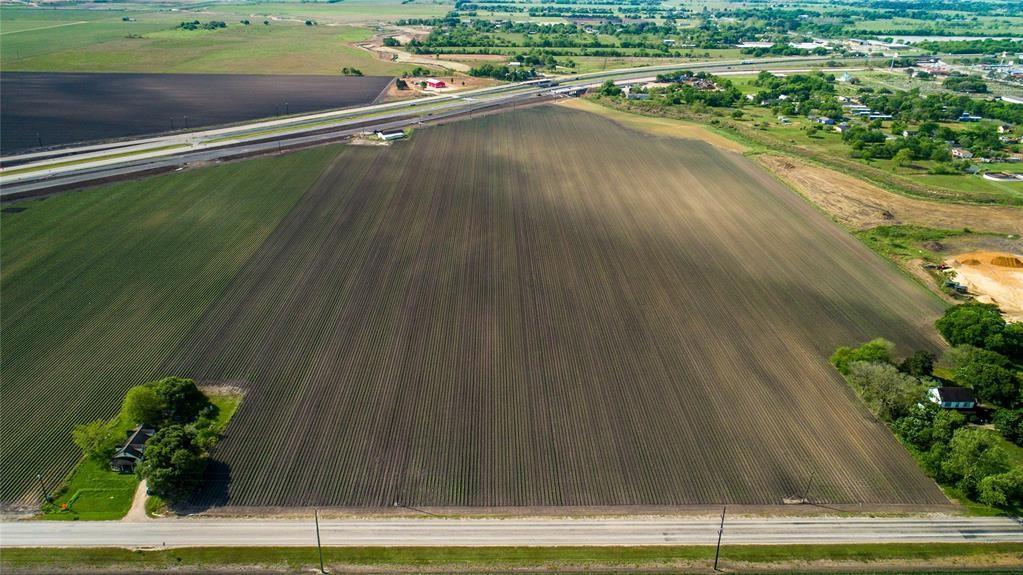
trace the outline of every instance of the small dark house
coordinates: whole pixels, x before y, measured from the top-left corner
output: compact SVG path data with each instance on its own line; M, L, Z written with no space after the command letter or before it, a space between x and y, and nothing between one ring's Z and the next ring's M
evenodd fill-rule
M126 443L116 451L109 463L111 469L115 471L127 473L134 472L136 466L143 458L143 454L146 441L155 434L155 429L148 427L144 425L140 425L132 430L128 431Z

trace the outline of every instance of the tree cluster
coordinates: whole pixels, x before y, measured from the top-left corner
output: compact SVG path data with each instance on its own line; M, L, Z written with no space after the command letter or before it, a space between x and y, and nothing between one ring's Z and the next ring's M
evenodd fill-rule
M177 28L190 31L201 30L214 30L227 27L226 23L222 21L211 21L203 23L197 20L195 20L188 22L181 22Z
M536 77L536 72L534 68L520 67L511 67L504 65L497 65L489 63L485 63L481 65L473 68L469 72L470 75L476 77L488 77L500 80L509 81L525 81Z
M1023 444L1023 373L1017 363L1023 353L1023 326L1005 322L995 305L971 303L950 308L936 323L938 330L947 341L955 346L947 351L941 361L946 373L952 373L950 382L934 375L937 358L930 352L918 351L896 364L893 344L880 338L856 347L840 347L830 359L872 412L889 425L893 431L918 457L925 469L940 482L953 486L966 497L997 507L1016 508L1023 506L1023 466L1014 465L991 431L972 425L975 416L943 409L924 398L926 388L956 386L971 389L980 401L995 408L993 420L996 430L1007 440L1018 445Z
M881 338L854 348L844 347L838 349L832 357L832 362L875 415L886 423L908 448L916 454L927 472L940 482L954 486L965 496L989 505L1013 508L1023 504L1023 468L1011 465L1008 455L990 432L970 425L966 416L953 410L946 410L924 399L926 388L944 384L932 376L935 358L930 352L922 351L914 353L896 366L893 359L894 345ZM1018 435L1023 414L1016 411L999 415L1000 427L1010 428ZM945 361L973 363L978 357L976 348L961 348Z
M942 86L947 89L958 92L973 93L986 93L988 90L987 84L979 77L970 75L952 74L943 81Z
M148 490L170 502L180 501L191 493L200 482L207 452L219 440L219 429L215 426L218 410L190 379L171 377L131 388L126 394L118 419L110 423L100 420L77 426L72 433L74 441L88 457L104 460L110 457L113 451L124 438L118 434L124 429L142 425L154 427L158 432L146 442L144 460L137 470L140 477L148 479Z

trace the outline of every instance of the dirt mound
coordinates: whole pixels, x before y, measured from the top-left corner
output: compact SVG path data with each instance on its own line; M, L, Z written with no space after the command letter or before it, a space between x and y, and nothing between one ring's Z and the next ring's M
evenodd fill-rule
M1023 262L1018 257L1010 256L997 256L991 259L991 264L997 266L1013 268L1023 268Z
M993 303L999 306L1009 321L1023 321L1023 255L1009 252L977 251L958 255L945 261L955 272L955 279L967 286L971 294L976 294L976 299L983 303Z

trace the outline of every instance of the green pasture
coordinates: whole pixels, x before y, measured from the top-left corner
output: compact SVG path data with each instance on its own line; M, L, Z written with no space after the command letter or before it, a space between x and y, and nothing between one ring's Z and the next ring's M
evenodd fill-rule
M370 14L370 3L346 5L342 14L336 7L342 4L271 4L218 6L202 11L161 12L137 10L50 10L3 6L0 10L3 25L0 37L0 67L7 71L140 72L189 73L337 74L342 67L354 67L369 75L392 75L402 72L407 66L396 65L354 45L371 37L373 33L370 29L337 24L358 21L354 14ZM179 23L188 20L224 20L228 25L227 29L187 31L175 29ZM399 3L382 2L377 15L383 15ZM440 6L422 5L412 12L426 8L434 11ZM317 21L317 26L305 26L306 19ZM240 23L243 18L252 22L247 26Z
M115 12L102 19L80 22L73 17L64 21L65 27L35 29L33 25L18 33L0 35L2 69L9 71L216 73L285 74L339 74L341 67L355 67L367 75L393 75L401 72L407 66L396 65L354 45L373 36L369 29L345 26L309 25L292 21L271 21L269 26L254 18L247 27L231 15L176 13ZM195 19L206 21L222 18L229 24L226 29L188 31L175 28L181 21ZM123 22L121 16L129 14L138 21ZM21 17L28 10L13 10ZM4 7L2 14L6 19L8 9Z

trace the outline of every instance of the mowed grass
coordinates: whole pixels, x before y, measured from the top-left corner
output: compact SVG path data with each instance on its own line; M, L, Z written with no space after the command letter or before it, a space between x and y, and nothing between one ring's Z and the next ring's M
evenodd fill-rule
M417 131L411 140L386 148L346 148L202 318L161 371L202 379L246 379L250 388L230 433L216 450L226 470L213 490L239 505L441 506L571 506L716 503L775 504L801 490L814 472L812 499L826 503L940 504L947 501L884 427L869 416L825 359L836 346L884 336L906 351L938 345L931 326L943 305L748 160L699 142L646 136L589 113L546 107Z
M450 573L471 573L562 570L573 572L588 569L616 568L624 571L697 570L701 572L714 562L714 548L710 546L666 546L635 547L328 547L323 549L324 563L332 573L372 568L378 572L407 572L411 570ZM6 570L38 572L74 572L84 569L144 572L172 569L223 572L303 572L319 569L317 548L207 547L147 551L109 548L89 549L5 549L0 564ZM949 543L902 543L898 544L803 545L724 545L721 555L722 566L732 569L765 568L784 569L785 573L833 571L838 564L854 568L873 563L876 568L887 571L894 566L925 566L929 561L955 567L948 571L930 569L928 573L956 572L963 567L1005 567L1017 564L1021 546L1017 544Z
M93 459L86 458L81 461L62 488L61 492L55 496L52 506L48 506L43 518L49 520L114 520L122 518L130 509L138 483L135 475L111 471L104 463Z
M153 13L133 11L103 11L100 17L97 11L72 11L63 19L35 20L37 13L66 12L11 8L3 7L0 12L5 19L11 14L22 32L0 35L0 62L5 71L293 74L339 74L342 67L355 67L367 75L397 75L408 67L377 58L370 52L356 47L354 43L367 39L373 34L369 29L349 26L306 26L300 21L273 21L269 26L247 15L236 17L230 13ZM174 29L182 20L203 20L222 19L228 23L228 28L212 31L189 31ZM248 27L239 23L245 17L253 22ZM131 22L121 21L123 15L138 19ZM88 13L86 18L79 18L81 12Z
M168 375L159 366L210 304L218 299L225 287L320 172L334 151L323 149L151 178L17 204L25 211L2 214L0 221L0 296L4 353L1 394L5 410L0 422L0 501L39 502L38 472L51 487L63 479L80 456L69 435L75 424L115 415L128 387Z

